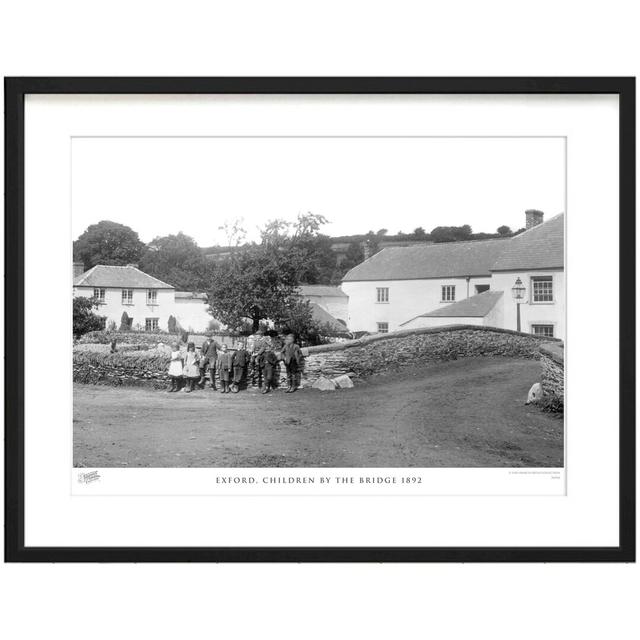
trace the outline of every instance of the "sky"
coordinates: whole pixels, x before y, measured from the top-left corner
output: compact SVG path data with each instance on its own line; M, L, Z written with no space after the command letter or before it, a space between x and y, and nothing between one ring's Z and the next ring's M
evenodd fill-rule
M295 219L299 213L319 213L330 221L321 231L332 236L364 233L385 228L390 234L422 227L428 232L434 227L470 224L474 232L493 232L503 224L515 229L525 226L525 209L541 209L547 218L565 211L565 147L563 138L464 138L244 137L153 138L89 137L72 140L72 231L74 240L90 225L102 220L112 220L132 227L144 242L181 231L193 237L201 247L227 243L222 224L241 218L251 240L258 238L257 228L273 218Z

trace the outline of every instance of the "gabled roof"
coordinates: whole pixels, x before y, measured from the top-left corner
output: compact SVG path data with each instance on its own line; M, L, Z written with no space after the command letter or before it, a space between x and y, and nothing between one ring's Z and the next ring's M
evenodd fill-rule
M160 280L141 271L137 267L131 266L97 265L74 279L73 286L100 287L128 288L161 289L174 289L174 287Z
M347 298L348 296L338 287L322 285L302 285L299 287L301 295L306 296L338 297L342 297Z
M330 325L331 329L337 332L347 332L347 328L345 324L341 322L321 307L315 303L310 303L310 308L312 312L312 318L317 322Z
M510 239L496 239L443 243L426 244L404 247L387 247L352 269L344 276L343 281L401 280L475 276L489 276L491 268L507 245Z
M529 229L510 239L505 248L492 267L492 271L512 271L534 269L564 268L564 214L558 214L545 222Z
M504 291L494 291L490 290L453 303L415 317L402 324L401 326L419 317L485 317L492 310L503 295Z

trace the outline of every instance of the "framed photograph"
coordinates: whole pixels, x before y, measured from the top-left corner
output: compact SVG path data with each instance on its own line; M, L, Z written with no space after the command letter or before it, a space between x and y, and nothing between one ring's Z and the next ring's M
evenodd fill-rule
M5 288L6 506L5 557L7 561L277 562L633 562L635 554L635 78L6 78L5 83Z

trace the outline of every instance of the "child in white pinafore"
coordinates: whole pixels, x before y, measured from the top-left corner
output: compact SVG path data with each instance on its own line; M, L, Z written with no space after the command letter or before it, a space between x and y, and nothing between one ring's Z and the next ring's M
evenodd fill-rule
M178 343L173 343L168 372L171 382L171 387L167 392L176 392L180 390L181 386L183 370L183 360Z
M189 342L187 346L187 351L184 358L183 373L185 380L185 386L184 391L188 393L194 391L196 382L200 379L199 356L195 350L195 345L193 342Z

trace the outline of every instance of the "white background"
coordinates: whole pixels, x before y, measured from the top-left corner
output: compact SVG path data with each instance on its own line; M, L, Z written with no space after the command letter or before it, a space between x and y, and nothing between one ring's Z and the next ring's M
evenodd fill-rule
M1 15L0 56L4 75L489 75L636 75L640 68L633 2L539 2L519 9L511 2L396 3L328 2L303 10L299 2L244 3L233 12L233 3L114 2L91 9L81 2L15 3ZM54 566L2 566L2 620L12 638L57 637L123 638L170 637L384 637L591 638L631 636L638 627L637 607L640 572L636 566L485 566Z

